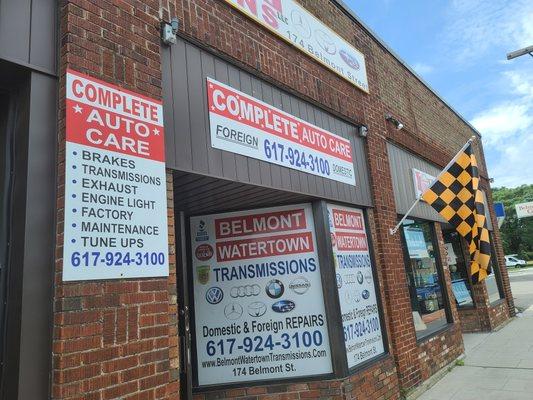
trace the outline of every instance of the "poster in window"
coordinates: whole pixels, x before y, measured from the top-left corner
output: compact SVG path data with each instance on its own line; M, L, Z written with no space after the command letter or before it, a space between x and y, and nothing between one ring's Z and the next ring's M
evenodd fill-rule
M348 367L352 368L383 353L384 347L377 298L374 284L375 278L373 273L366 229L362 210L332 204L328 204L328 215L336 273L337 285L342 317Z
M296 205L193 217L190 221L191 236L198 382L199 386L289 378L328 374L332 372L332 364L312 211L310 204Z

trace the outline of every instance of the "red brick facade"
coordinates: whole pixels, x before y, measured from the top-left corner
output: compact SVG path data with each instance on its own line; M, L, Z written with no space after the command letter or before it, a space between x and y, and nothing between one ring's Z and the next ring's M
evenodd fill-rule
M140 279L87 283L62 283L62 264L65 122L65 70L70 68L158 99L162 98L162 73L159 31L160 21L176 17L180 20L180 36L226 58L266 80L351 122L368 125L367 153L374 207L369 213L390 354L351 376L343 379L289 384L269 384L195 395L196 399L293 399L316 398L345 399L397 399L401 389L407 390L416 386L463 353L460 315L466 315L463 329L474 330L477 323L481 330L492 329L514 313L507 271L501 269L507 302L492 308L484 307L460 314L451 300L451 324L446 330L421 342L416 341L400 237L388 232L398 221L386 144L390 141L406 148L434 164L443 166L473 133L471 129L366 31L330 0L306 0L301 2L310 11L365 54L370 91L367 95L256 24L220 0L63 0L60 13L60 67L58 199L52 393L53 399L178 399L180 390L179 371L178 309L176 269L186 267L176 263L173 204L172 174L168 171L169 252L171 257L171 270L169 279ZM405 124L405 129L398 131L385 121L384 115L389 111ZM495 246L500 265L504 265L499 233L495 227ZM443 256L447 296L453 300L449 273ZM440 253L445 254L440 226L436 224ZM478 147L482 176L488 180L482 153ZM479 296L486 296L486 290L475 288ZM488 190L489 205L493 201Z

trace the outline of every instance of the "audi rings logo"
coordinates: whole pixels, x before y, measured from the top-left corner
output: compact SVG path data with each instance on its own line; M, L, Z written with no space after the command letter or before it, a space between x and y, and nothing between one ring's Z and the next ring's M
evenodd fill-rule
M230 296L233 298L238 298L247 297L258 296L260 293L261 289L259 285L255 284L251 285L236 286L231 288L230 292Z
M356 275L354 274L348 274L344 276L344 283L348 285L356 282Z
M228 304L227 304L224 309L224 313L225 317L229 320L235 320L239 319L242 315L243 313L243 309L241 305L237 303L233 302Z
M218 287L212 287L207 290L205 297L207 302L214 305L217 304L221 302L224 296L222 289Z

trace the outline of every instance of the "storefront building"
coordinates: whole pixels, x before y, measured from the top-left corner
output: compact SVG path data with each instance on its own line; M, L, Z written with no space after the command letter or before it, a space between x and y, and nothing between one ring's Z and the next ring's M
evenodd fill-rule
M472 135L480 135L436 94L340 1L246 0L88 1L0 0L0 131L3 147L1 251L2 337L2 399L396 399L416 388L463 353L462 332L492 331L514 316L514 307L480 139L475 146L490 222L493 274L484 284L472 285L467 274L468 254L465 243L427 204L419 204L395 236L389 233L419 194Z

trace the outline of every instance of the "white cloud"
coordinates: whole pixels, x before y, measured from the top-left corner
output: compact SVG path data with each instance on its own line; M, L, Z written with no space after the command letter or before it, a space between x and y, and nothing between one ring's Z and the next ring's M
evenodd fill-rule
M533 44L533 2L529 0L500 0L496 1L476 0L453 0L449 8L447 17L448 22L444 37L446 52L457 64L464 64L480 58L490 51L500 51L504 60L507 52Z
M411 67L421 76L429 74L434 71L434 69L431 65L419 62L420 63L416 63Z
M502 82L508 89L508 100L498 102L475 115L471 122L481 133L486 151L489 173L495 180L495 186L505 186L512 187L527 183L533 183L533 163L531 159L533 152L533 75L528 71L515 70L503 72L501 76Z

